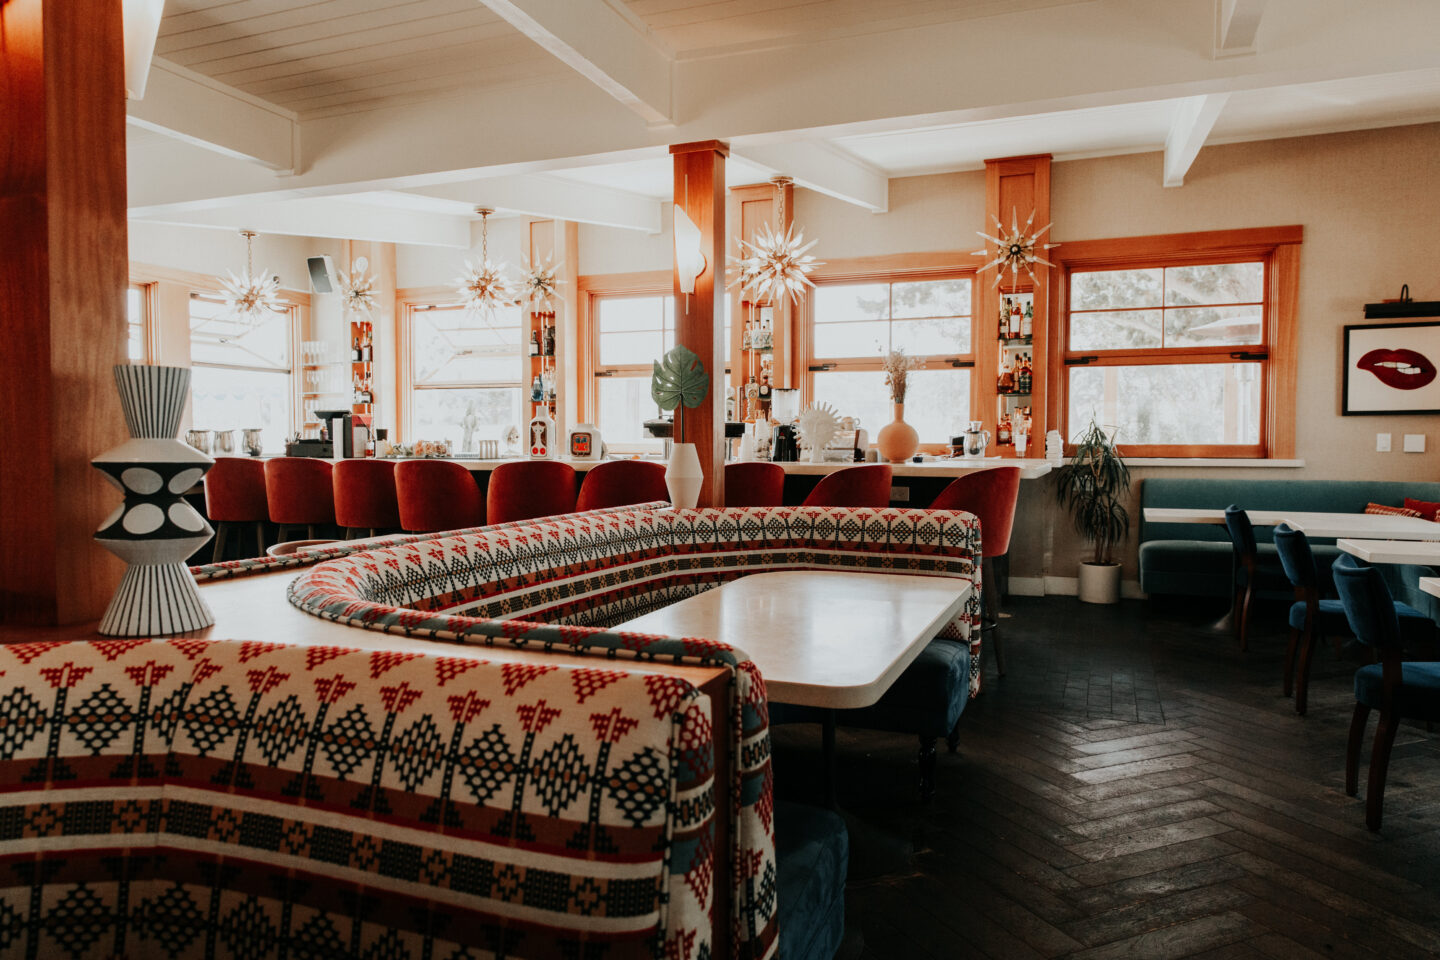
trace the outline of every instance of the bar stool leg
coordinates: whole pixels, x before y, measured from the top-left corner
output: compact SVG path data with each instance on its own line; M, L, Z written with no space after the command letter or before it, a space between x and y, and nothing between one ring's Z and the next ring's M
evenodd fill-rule
M224 560L225 549L228 531L230 524L224 521L217 521L215 530L214 545L214 550L211 562L218 563Z
M255 557L264 557L266 553L265 520L255 521L256 549Z
M836 731L836 710L828 709L824 711L822 723L822 754L824 767L825 804L831 810L839 809L836 793L836 761L835 757L836 747L835 743Z

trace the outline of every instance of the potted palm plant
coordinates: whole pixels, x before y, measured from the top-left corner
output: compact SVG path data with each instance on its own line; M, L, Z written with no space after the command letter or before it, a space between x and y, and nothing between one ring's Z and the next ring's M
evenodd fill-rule
M666 483L674 507L694 508L704 479L695 443L684 441L684 409L698 407L708 391L710 378L698 356L685 346L677 344L658 361L652 363L651 397L662 410L675 411L672 433L671 455L666 471Z
M1079 564L1078 595L1081 601L1093 603L1116 603L1120 596L1120 563L1114 559L1114 550L1129 534L1129 515L1125 503L1130 485L1129 471L1112 439L1092 418L1084 434L1077 440L1071 461L1057 472L1059 504L1070 510L1076 531L1094 546L1093 558Z

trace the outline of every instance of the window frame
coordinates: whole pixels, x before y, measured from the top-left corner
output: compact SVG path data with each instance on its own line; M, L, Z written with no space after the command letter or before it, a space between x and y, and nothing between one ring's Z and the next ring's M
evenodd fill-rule
M398 408L397 425L400 435L396 441L407 443L420 439L414 432L414 392L419 390L496 389L519 389L521 396L522 423L516 424L523 436L530 418L525 412L530 406L530 383L522 376L524 365L528 363L527 350L529 314L522 306L519 328L521 335L514 360L514 381L466 381L442 384L419 385L415 382L413 337L415 329L416 314L434 309L458 309L454 291L448 288L436 288L430 291L405 296L399 303L397 336Z
M155 338L156 325L153 320L156 315L157 282L143 282L131 279L127 284L127 315L128 313L128 296L130 291L136 291L139 295L141 317L140 322L140 337L142 348L142 356L138 359L128 359L131 364L154 364L157 353ZM128 356L129 329L131 325L127 316L127 360Z
M287 348L288 367L283 368L254 365L218 363L190 359L189 352L193 347L193 340L187 341L187 364L192 368L218 369L281 374L287 378L290 397L289 435L293 435L304 431L303 394L302 378L295 376L302 338L301 330L304 320L302 305L285 297L283 291L278 297L285 307L283 314L288 325ZM221 292L216 288L191 285L188 291L187 304L200 300L216 303L224 303ZM191 315L187 311L186 322L187 339L190 334Z
M1066 439L1066 451L1073 451L1069 418L1070 370L1078 366L1093 368L1187 363L1234 363L1253 359L1261 364L1259 434L1257 444L1127 444L1119 437L1121 450L1129 457L1247 459L1289 458L1294 456L1294 389L1296 369L1295 301L1298 288L1298 257L1304 229L1297 226L1211 231L1063 243L1051 250L1055 274L1051 289L1051 338L1058 348L1052 352L1049 419ZM1256 348L1234 345L1106 350L1073 350L1069 344L1070 291L1073 274L1105 270L1158 268L1258 261L1263 264L1262 343Z
M970 412L980 409L979 382L975 374L983 277L978 274L978 264L964 254L910 254L885 257L880 264L873 258L835 261L810 276L816 286L874 283L896 283L969 279L971 284L970 311L970 341L968 354L918 356L925 364L924 369L939 369L939 364L969 371ZM804 297L799 311L797 337L799 341L797 355L800 378L802 409L812 403L815 391L814 376L820 372L883 371L883 358L816 358L814 354L816 297L812 294ZM946 442L921 442L919 450L926 453L949 453L948 437ZM881 425L868 425L872 437ZM895 323L893 316L886 323Z

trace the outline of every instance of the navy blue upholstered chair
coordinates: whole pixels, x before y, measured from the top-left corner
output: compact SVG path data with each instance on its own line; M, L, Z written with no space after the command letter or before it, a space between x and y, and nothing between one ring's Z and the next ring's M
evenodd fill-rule
M774 828L778 874L779 956L791 960L832 960L840 947L844 932L844 892L848 869L849 841L844 820L833 811L780 800L775 806Z
M1233 629L1239 640L1242 652L1248 647L1248 630L1251 606L1258 576L1258 549L1252 525L1246 512L1237 505L1231 504L1225 511L1225 524L1231 540L1234 553L1234 572L1232 616Z
M1349 733L1346 758L1345 788L1348 796L1357 794L1359 752L1371 710L1379 710L1379 718L1371 751L1366 798L1366 825L1373 832L1381 827L1384 789L1391 750L1399 722L1404 719L1431 721L1440 720L1440 662L1401 662L1403 635L1393 599L1379 571L1343 554L1333 564L1333 576L1350 628L1358 640L1376 650L1381 662L1358 669L1354 682L1356 703Z
M1324 636L1337 637L1352 635L1341 600L1321 597L1332 584L1322 582L1306 534L1281 523L1274 529L1274 541L1281 564L1287 577L1295 589L1295 600L1289 611L1290 634L1284 661L1283 692L1286 697L1292 695L1292 679L1296 713L1306 714L1311 659L1318 640ZM1393 604L1406 645L1430 639L1435 630L1435 623L1422 612L1398 600ZM1299 655L1298 672L1295 665L1297 650Z

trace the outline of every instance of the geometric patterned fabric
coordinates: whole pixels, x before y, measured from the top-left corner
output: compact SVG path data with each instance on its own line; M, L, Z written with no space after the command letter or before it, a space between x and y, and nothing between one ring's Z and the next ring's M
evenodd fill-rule
M571 514L370 549L317 565L290 585L289 601L311 614L352 626L442 641L590 654L612 660L637 659L720 666L730 669L733 776L730 791L731 924L741 957L769 957L776 943L774 835L767 706L762 677L744 652L708 639L663 637L606 629L749 573L782 570L848 570L961 578L973 586L964 609L939 635L967 643L971 652L970 696L979 694L981 565L980 525L972 514L955 511L797 507L660 510L645 508Z
M682 679L596 668L491 663L469 656L404 654L270 643L179 639L46 642L0 646L0 762L11 789L0 795L0 957L339 958L696 958L712 956L715 796L709 698Z

